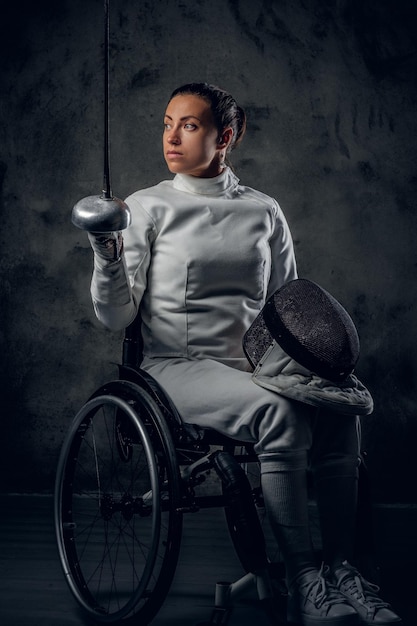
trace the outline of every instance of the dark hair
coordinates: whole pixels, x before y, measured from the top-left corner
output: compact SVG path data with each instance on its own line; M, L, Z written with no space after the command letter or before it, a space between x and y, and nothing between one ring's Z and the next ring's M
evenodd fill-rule
M233 137L231 143L228 148L228 153L232 150L239 144L242 139L246 129L246 115L243 109L237 104L235 99L227 92L214 85L202 82L200 83L188 83L174 90L170 97L170 102L176 95L193 95L198 96L207 101L210 107L220 136L224 129L229 127L233 129Z

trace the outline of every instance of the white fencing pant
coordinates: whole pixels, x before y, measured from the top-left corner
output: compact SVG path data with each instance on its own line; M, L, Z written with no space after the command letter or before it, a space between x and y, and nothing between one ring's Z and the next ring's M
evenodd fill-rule
M154 377L172 399L184 422L214 429L225 435L238 440L255 443L256 453L286 449L309 449L311 445L310 417L315 411L306 405L286 399L255 384L251 379L251 373L229 367L217 361L208 359L192 360L183 358L157 359L145 359L141 366Z
M283 550L289 579L295 579L299 572L315 564L308 528L306 471L309 462L318 481L319 503L329 561L348 557L353 537L352 521L355 514L357 469L359 461L359 435L357 418L318 410L312 407L286 398L257 385L251 379L251 373L229 367L213 360L171 359L145 359L142 365L161 385L171 398L185 422L212 428L232 438L253 443L260 460L265 501L274 533ZM335 492L340 492L340 486L343 491L336 496L341 505L332 511L327 502L334 502ZM343 493L348 485L350 495L344 498ZM339 533L348 535L341 543Z
M287 399L254 383L251 379L251 373L230 367L217 361L207 359L195 360L183 358L145 358L141 366L156 379L172 399L184 422L215 429L221 433L235 439L254 443L255 453L261 453L291 450L311 450L314 434L316 453L313 457L318 464L321 456L320 447L323 440L323 453L329 454L329 447L335 449L341 448L341 454L357 456L359 451L356 436L355 418L338 420L338 415L334 415L334 422L326 418L325 423L326 434L322 437L320 433L320 421L317 417L318 409L299 402Z

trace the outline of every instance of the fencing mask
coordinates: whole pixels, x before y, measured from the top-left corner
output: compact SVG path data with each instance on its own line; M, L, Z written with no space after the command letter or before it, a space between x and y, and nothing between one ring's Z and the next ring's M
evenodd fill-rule
M303 372L311 372L316 381L309 385L305 384L307 402L311 395L314 384L323 391L323 381L329 381L328 387L335 394L335 390L343 389L344 396L350 388L355 387L356 395L358 386L364 391L360 400L363 404L365 394L367 407L366 411L361 409L357 412L370 412L372 400L368 391L352 374L359 357L360 345L358 334L353 321L348 313L336 299L316 283L306 279L295 279L285 284L269 298L262 310L244 336L243 345L246 356L254 369L258 367L274 342L294 361L302 366ZM278 384L277 391L284 395L299 396L296 387L300 378L294 378L297 384L289 386L289 378L283 383L282 371L274 376ZM255 382L259 382L267 368L262 373ZM291 367L291 376L297 370ZM289 392L283 393L284 387Z

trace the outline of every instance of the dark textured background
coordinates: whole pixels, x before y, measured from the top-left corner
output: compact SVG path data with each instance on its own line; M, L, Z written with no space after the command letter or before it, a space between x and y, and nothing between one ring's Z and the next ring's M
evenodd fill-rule
M417 381L416 284L417 251L416 40L417 18L414 0L210 0L113 0L111 7L111 122L113 190L119 198L167 177L160 144L162 114L170 91L189 80L207 80L229 89L247 110L249 120L247 137L233 160L241 181L276 196L286 214L296 243L300 275L318 282L336 296L352 314L361 336L362 353L357 373L375 395L375 414L363 420L365 446L377 499L387 502L416 502ZM0 283L1 491L51 491L61 440L75 411L98 384L115 375L121 336L105 330L95 320L88 291L93 258L84 234L70 224L71 207L79 198L101 192L102 160L102 62L103 12L100 0L43 0L2 3L0 136L1 230Z

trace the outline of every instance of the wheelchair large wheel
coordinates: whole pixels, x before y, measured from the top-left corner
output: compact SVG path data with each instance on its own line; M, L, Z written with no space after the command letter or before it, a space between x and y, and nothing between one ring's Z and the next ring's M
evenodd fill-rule
M96 623L149 623L162 604L168 592L177 565L182 529L182 515L180 511L180 478L174 445L161 410L151 396L137 385L124 381L115 381L99 389L82 408L76 416L64 442L58 464L55 492L55 527L60 559L69 586L77 601Z

